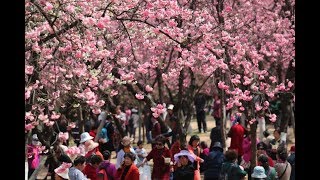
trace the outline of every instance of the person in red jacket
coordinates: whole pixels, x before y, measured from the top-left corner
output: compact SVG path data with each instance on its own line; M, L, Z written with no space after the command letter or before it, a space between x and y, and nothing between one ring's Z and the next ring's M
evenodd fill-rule
M139 170L133 162L135 161L136 157L136 155L131 152L129 152L124 154L124 160L120 167L120 168L117 169L116 176L117 179L126 180L139 180L140 175Z
M228 137L232 138L231 139L231 141L229 149L235 149L238 155L238 165L240 165L242 158L242 157L244 153L243 149L243 145L244 135L246 130L245 129L240 123L240 116L236 116L235 123L230 129L228 133Z
M87 177L88 179L93 180L97 180L97 174L98 168L100 164L103 160L102 159L99 155L92 155L90 158L89 164L88 162L83 170L83 172Z

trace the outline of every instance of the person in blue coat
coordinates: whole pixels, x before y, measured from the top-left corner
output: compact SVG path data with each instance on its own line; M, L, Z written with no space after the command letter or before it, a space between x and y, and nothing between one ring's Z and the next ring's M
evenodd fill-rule
M225 157L223 153L223 148L221 144L222 143L218 141L216 142L215 142L212 148L212 150L207 157L204 162L204 180L218 180L222 165L222 164L225 160Z

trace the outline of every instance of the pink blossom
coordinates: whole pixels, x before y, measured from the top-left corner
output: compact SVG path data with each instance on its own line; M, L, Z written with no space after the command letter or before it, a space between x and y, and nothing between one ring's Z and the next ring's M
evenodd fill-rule
M103 100L99 100L96 104L96 106L101 107L105 104L105 101Z
M153 114L152 112L153 117L157 118L161 115L159 114L154 112Z
M261 107L258 103L256 104L255 105L255 109L256 111L260 111L262 109L262 105Z
M25 127L25 131L28 131L34 128L34 126L30 123L28 124L26 124Z
M245 109L242 105L239 109L240 111L244 111Z
M46 126L54 126L52 125L56 122L52 121L50 121L46 123Z
M146 88L145 88L147 92L152 92L153 90L153 88L151 86L147 85Z
M56 99L60 97L60 91L59 90L57 91L52 93L53 99Z
M278 117L274 114L270 114L269 116L269 120L272 122L275 122L276 121L276 117Z
M46 2L45 6L46 5L43 9L46 11L49 11L53 9L53 5L51 3L47 2Z
M276 83L277 81L276 77L274 76L270 76L269 79L273 82L271 83Z
M287 85L290 89L294 84L290 81L289 81Z
M225 82L219 81L218 86L220 89L224 89L225 90L229 88L229 86L225 85Z
M90 79L89 85L90 87L94 87L98 85L98 83L99 83L97 78L95 77L94 77Z
M52 113L54 114L51 115L51 119L56 120L60 118L60 113L57 113L53 111Z
M232 11L232 7L231 6L227 6L225 9L226 12L228 13Z
M254 124L252 123L256 122L256 119L254 118L250 120L249 123L250 124Z
M29 99L30 97L31 92L28 90L26 91L25 92L25 100Z
M139 93L138 92L135 96L136 98L140 100L144 99L144 95L143 95Z
M152 107L150 108L152 112L154 112L158 109L156 108Z
M284 84L282 82L281 84L277 86L279 90L280 91L284 91L286 89Z
M26 65L25 68L25 74L28 74L29 75L33 74L34 67L32 66Z
M101 109L99 108L93 108L92 111L94 114L100 114L101 113Z
M270 102L266 101L263 103L265 107L269 107L269 103Z
M58 136L60 140L61 139L63 141L65 141L69 139L69 133L67 132L59 132Z
M43 121L48 119L48 115L40 114L38 117L39 120Z
M34 119L34 118L33 114L29 111L30 112L26 112L25 119L29 119L31 121L35 120Z
M117 95L118 93L118 91L116 90L111 90L110 95L111 97Z
M96 99L92 98L94 99L87 100L86 103L90 106L94 106L96 103Z

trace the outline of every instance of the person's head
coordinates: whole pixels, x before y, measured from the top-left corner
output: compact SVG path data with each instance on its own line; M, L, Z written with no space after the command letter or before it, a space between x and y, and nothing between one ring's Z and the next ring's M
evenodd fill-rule
M195 147L199 145L200 139L198 135L195 135L191 136L191 137L188 144L193 147Z
M135 154L134 154L131 152L127 153L125 153L123 157L124 157L124 164L125 166L129 166L134 162L136 158Z
M166 138L164 136L160 135L155 138L155 142L156 148L160 149L164 148L164 146Z
M133 141L133 139L128 136L127 136L123 137L123 138L121 142L121 143L124 147L128 147L132 145L131 144Z
M89 140L92 140L94 138L91 136L90 135L88 132L83 132L80 136L80 143L84 143Z
M174 158L175 162L180 162L182 166L184 166L188 164L189 164L189 162L193 163L194 161L194 156L192 156L188 150L181 150L180 152L174 155Z
M69 170L69 169L72 165L72 163L65 163L63 162L58 168L54 169L55 175L55 180L65 180L69 179L69 174L68 176Z
M93 167L98 168L100 164L103 160L102 159L99 155L92 155L90 158L90 162Z
M137 145L141 150L143 147L143 143L140 139L137 143Z
M235 117L235 122L240 123L241 121L241 116L240 116L236 114Z
M102 154L104 159L105 160L110 160L111 156L111 154L109 150L105 150L105 152L104 150Z
M207 142L203 141L201 141L200 144L201 149L205 149L209 147L208 146Z
M267 145L263 142L259 142L257 145L257 156L260 156L262 154L266 154Z
M269 168L268 157L268 156L264 154L260 154L262 155L258 156L258 162L260 162L262 166L266 169L267 168Z
M270 134L269 131L266 129L267 130L263 131L263 135L266 139Z
M81 171L84 169L86 163L84 162L86 162L86 158L83 156L77 156L74 161L74 166Z
M231 162L235 162L237 159L238 154L236 150L232 149L228 149L225 154L226 161Z
M292 145L290 148L289 152L292 154L293 153L295 153L295 145Z
M213 151L218 151L223 152L223 148L221 142L215 142L212 148Z
M281 149L281 148L277 150L277 152L276 156L277 160L286 161L286 160L288 156L288 154L286 150L285 149Z
M168 108L167 109L168 113L170 114L174 113L173 112L174 105L173 104L169 104Z
M275 129L273 133L275 140L281 139L280 138L280 129Z
M253 170L253 173L251 174L251 178L257 180L255 179L260 180L262 179L263 180L267 177L265 173L265 169L261 166L255 166Z

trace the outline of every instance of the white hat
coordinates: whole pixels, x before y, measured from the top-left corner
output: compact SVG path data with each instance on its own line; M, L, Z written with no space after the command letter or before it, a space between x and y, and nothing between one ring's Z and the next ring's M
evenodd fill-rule
M90 135L88 132L85 132L81 134L80 137L81 141L80 139L80 143L87 142L85 141L90 140L94 138L91 136Z
M130 111L133 113L137 113L138 111L138 110L134 108Z
M173 104L170 104L167 109L169 110L173 110L174 106Z
M193 163L195 159L194 157L189 151L185 150L181 150L180 152L174 155L174 159L176 163L177 162L179 161L179 157L182 156L187 156L189 160Z
M253 173L251 175L252 178L266 178L267 176L265 173L265 169L261 166L255 166L253 170Z
M63 162L58 168L54 169L54 172L58 175L65 179L69 179L69 174L68 176L69 171L69 167L70 168L72 164L71 163L67 163Z

